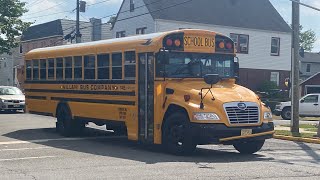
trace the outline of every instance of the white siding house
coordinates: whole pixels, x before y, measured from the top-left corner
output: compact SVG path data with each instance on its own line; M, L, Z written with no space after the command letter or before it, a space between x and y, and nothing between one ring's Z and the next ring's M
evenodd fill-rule
M125 36L133 36L138 34L159 32L180 29L202 29L215 31L230 36L237 43L240 61L240 84L255 90L265 81L274 81L279 87L284 88L284 80L289 77L291 66L291 29L268 0L198 0L194 1L176 0L165 0L157 2L150 0L124 0L118 13L112 32L114 38ZM144 32L139 30L144 27Z

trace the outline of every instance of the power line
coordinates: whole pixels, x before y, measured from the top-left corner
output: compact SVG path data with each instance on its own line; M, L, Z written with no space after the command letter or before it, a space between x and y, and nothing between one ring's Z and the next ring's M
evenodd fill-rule
M40 1L42 0L36 0L32 2L25 7L31 8L29 7L31 7Z
M65 1L63 2L62 2L53 6L43 10L29 14L25 15L27 16L40 13L40 12L44 12L45 11L53 8L63 4L67 2Z
M151 11L147 13L145 13L138 15L122 19L116 21L121 21L130 19L141 16L149 14L154 12L158 12L164 10L174 7L188 3L194 0L188 0L186 1L172 5L164 8L158 9L154 11ZM98 19L100 19L100 20L105 18L110 17L116 14L111 14L113 15L108 15ZM89 26L88 26L80 28L80 30L92 27L93 27L95 26L91 25ZM64 39L60 39L56 41L55 40L54 44L58 42L63 40ZM46 46L46 47L50 47L53 43L50 43L52 44ZM120 12L123 13L127 11L122 11L124 12Z
M111 0L105 0L103 1L102 1L95 3L87 5L87 7L93 6L99 4L110 1Z
M38 16L32 17L24 18L21 20L26 20L33 19L37 18L50 16L58 14L67 13L65 12L70 12L73 10L68 10L70 11L64 11L55 13L49 14Z
M288 0L296 3L297 3L304 6L315 10L320 11L320 8L315 7L301 2L299 2L295 0Z

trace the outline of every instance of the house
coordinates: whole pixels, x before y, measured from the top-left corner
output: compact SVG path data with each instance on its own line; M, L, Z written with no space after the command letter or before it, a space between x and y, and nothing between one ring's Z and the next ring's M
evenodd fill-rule
M311 76L302 82L300 84L301 96L303 96L307 94L318 93L320 93L320 71L316 73Z
M304 57L300 57L300 78L301 80L305 80L314 75L320 72L320 53L315 53L305 52L304 55Z
M62 45L66 44L75 43L75 33L76 21L63 19L59 19L53 21L41 24L36 25L29 28L22 34L19 53L14 53L14 55L18 57L14 59L16 68L12 71L16 72L16 78L21 86L24 80L24 63L23 58L26 53L33 49L54 46ZM102 23L100 19L91 18L89 22L80 22L80 32L83 36L81 38L82 42L87 42L113 38L112 37L111 30L111 24L107 23Z
M159 1L147 0L124 0L121 6L112 29L113 38L172 30L189 28L194 29L203 29L216 31L229 36L233 39L236 44L237 52L240 59L240 84L254 90L258 89L264 81L272 81L282 88L285 88L285 79L290 76L291 64L291 29L272 5L269 0L165 0Z

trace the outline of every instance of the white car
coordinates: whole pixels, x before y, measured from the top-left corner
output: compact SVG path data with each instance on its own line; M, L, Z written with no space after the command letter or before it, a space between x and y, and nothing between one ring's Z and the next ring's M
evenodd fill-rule
M0 86L0 111L11 111L24 110L25 108L25 97L21 90L15 87L7 86Z
M299 115L303 117L315 117L320 116L320 97L319 99L320 94L308 94L300 99L299 108ZM276 106L274 114L277 115L281 115L282 118L286 120L292 119L291 118L291 102L289 101L287 102L282 102L277 105Z

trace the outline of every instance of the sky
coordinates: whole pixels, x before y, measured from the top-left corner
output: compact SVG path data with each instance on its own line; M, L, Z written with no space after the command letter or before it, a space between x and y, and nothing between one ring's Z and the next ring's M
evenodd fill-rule
M33 24L38 24L43 23L57 19L75 19L76 15L74 11L76 4L76 0L20 0L27 3L26 8L30 10L21 18L25 21L35 22ZM107 16L115 15L118 11L121 5L122 0L86 0L87 4L87 9L85 13L81 13L80 20L85 21L89 21L91 17L100 18ZM315 44L314 52L320 52L320 12L301 6L301 11L300 22L304 29L304 30L311 29L316 32L318 38ZM288 24L291 24L291 2L288 0L270 0L271 2L281 15ZM315 7L320 8L320 0L301 0L301 2ZM109 20L109 18L104 18L103 21L105 22Z

